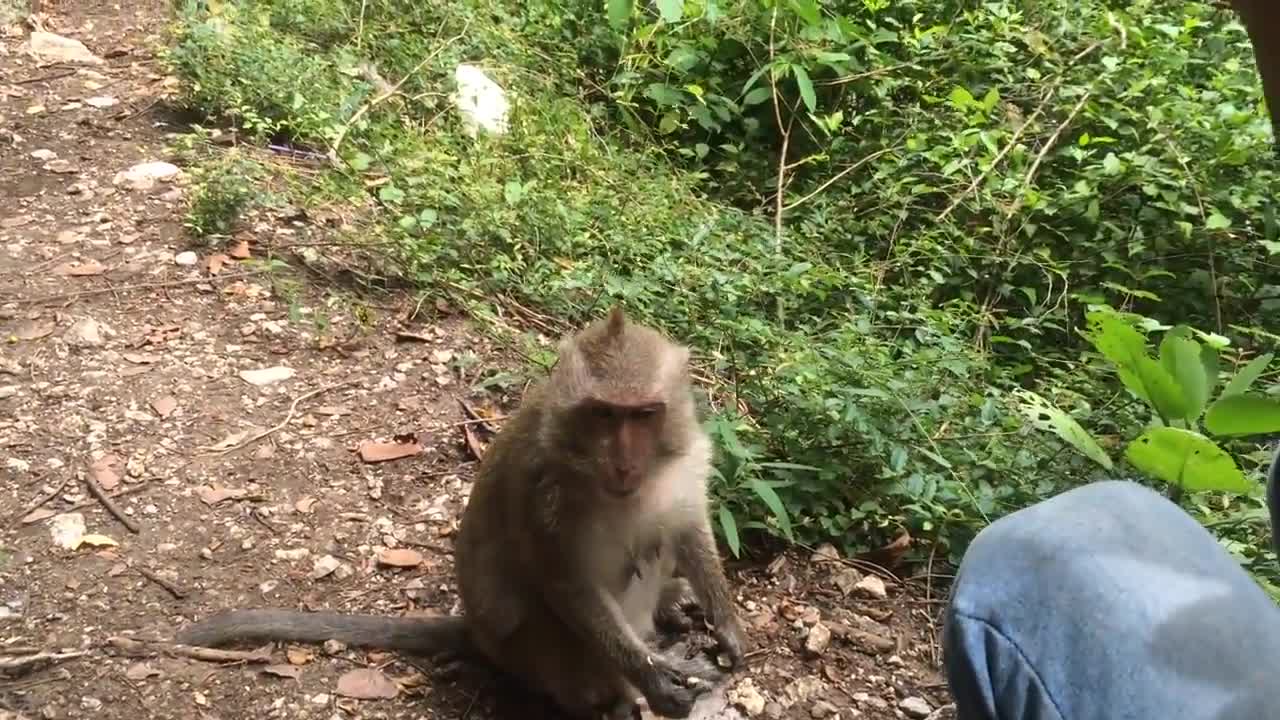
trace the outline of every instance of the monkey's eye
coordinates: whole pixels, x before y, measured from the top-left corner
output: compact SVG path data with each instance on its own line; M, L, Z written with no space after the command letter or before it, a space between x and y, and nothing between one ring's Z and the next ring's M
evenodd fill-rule
M590 407L590 414L593 419L604 421L611 420L615 412L611 406L603 404L595 404Z

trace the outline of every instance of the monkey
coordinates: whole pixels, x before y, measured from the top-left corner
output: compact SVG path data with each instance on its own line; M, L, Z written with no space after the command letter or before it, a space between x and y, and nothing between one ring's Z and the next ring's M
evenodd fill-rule
M711 526L707 488L713 449L695 408L687 349L650 326L632 321L618 305L610 313L559 341L557 361L546 379L529 391L517 410L495 436L480 463L455 541L455 572L462 614L412 618L260 609L227 611L184 629L176 639L185 644L215 647L235 640L315 642L334 639L353 645L424 654L479 658L542 695L573 717L630 717L640 696L654 713L671 718L687 718L696 700L724 673L704 658L679 658L656 652L651 643L659 627L688 627L677 608L696 600L731 672L743 665L745 641Z

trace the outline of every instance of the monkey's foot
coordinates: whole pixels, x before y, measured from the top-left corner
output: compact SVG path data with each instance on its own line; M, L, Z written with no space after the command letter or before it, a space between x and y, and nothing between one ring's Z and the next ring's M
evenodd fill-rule
M696 597L689 582L683 578L671 578L663 589L659 604L654 616L656 627L669 632L687 632L694 627L694 618L700 611Z

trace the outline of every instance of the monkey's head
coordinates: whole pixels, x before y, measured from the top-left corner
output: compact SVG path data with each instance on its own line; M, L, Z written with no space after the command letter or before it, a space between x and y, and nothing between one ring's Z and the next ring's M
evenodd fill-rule
M609 315L561 343L559 360L547 386L550 390L547 423L552 445L578 478L606 497L625 499L635 495L664 463L681 454L689 445L698 424L690 391L687 349L670 341L655 329L630 322L620 307L615 306Z

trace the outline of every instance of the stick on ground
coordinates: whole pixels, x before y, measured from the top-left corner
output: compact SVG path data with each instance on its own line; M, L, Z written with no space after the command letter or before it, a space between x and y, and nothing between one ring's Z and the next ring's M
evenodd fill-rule
M224 650L153 641L145 641L119 636L114 636L107 639L108 644L131 656L150 656L161 654L177 657L183 657L208 662L269 663L273 659L268 648L251 651Z
M118 520L130 531L135 534L140 534L140 527L120 509L118 505L106 493L101 486L93 477L86 475L85 480L87 487L97 500Z

